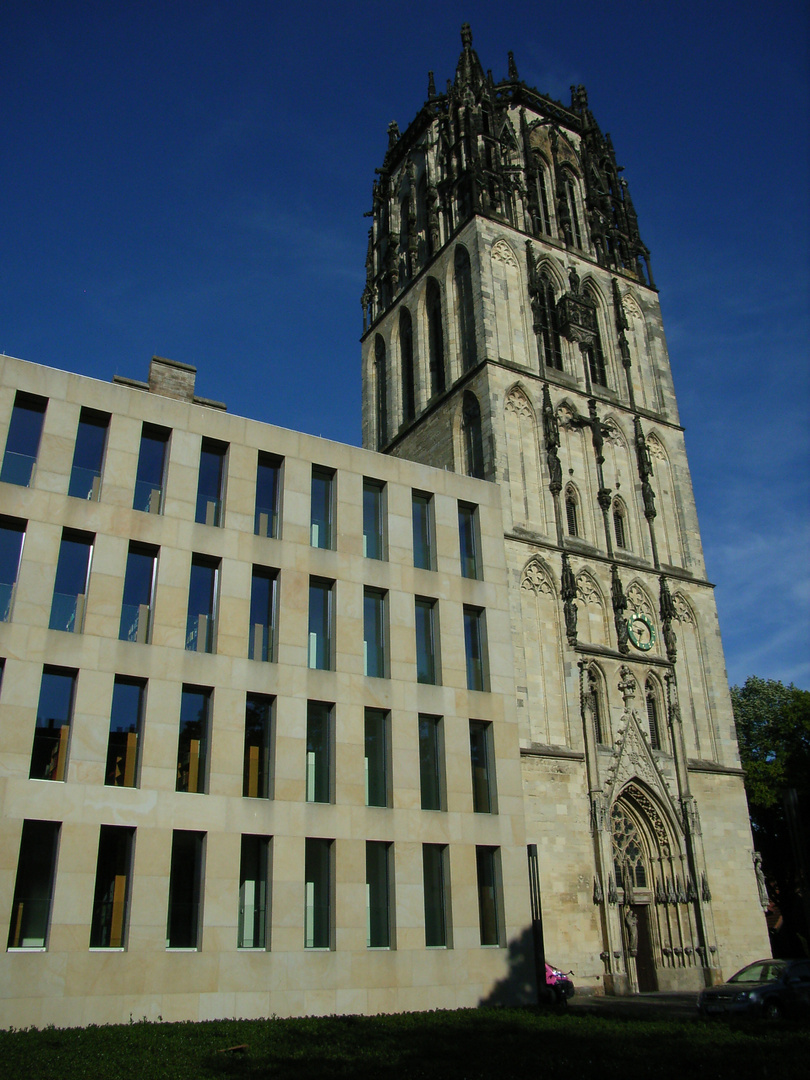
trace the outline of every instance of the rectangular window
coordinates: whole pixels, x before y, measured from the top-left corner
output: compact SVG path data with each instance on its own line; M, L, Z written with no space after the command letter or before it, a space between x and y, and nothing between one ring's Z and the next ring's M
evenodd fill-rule
M305 844L305 948L330 949L332 940L331 929L332 888L333 872L332 859L333 841L329 839L307 838Z
M431 495L414 491L412 497L413 538L414 562L414 567L431 570L435 568L435 554L433 547L434 524L433 519L433 501Z
M150 642L154 591L156 586L158 549L137 543L131 542L129 546L124 583L121 617L119 631L119 639L133 642L146 643Z
M501 913L499 848L478 846L476 850L480 935L481 946L497 946L501 944Z
M90 948L124 949L127 927L132 858L135 829L128 827L101 825L100 830L90 941Z
M417 679L418 683L435 684L440 684L438 656L436 646L436 602L431 599L416 597L415 604L416 652L417 670Z
M167 927L167 948L197 950L200 945L200 930L202 923L202 882L205 833L183 830L174 830L172 844Z
M461 575L474 580L480 578L481 573L479 554L478 512L476 506L459 502L458 508Z
M228 445L214 440L203 438L201 448L195 521L213 526L221 526L224 500L225 464Z
M332 602L334 582L311 577L309 591L308 654L308 667L312 669L330 670L332 666Z
M264 950L268 947L268 922L270 894L270 837L255 835L241 835L238 937L237 948Z
M14 519L0 517L0 622L10 621L26 528L26 522Z
M449 892L449 871L447 846L438 844L423 844L423 869L425 928L425 942L427 947L450 947Z
M82 407L80 414L68 491L68 495L86 500L98 500L100 493L101 477L110 418L109 414L101 413Z
M273 728L274 698L266 695L248 693L246 698L243 786L243 796L255 798L272 798Z
M216 651L216 618L219 566L219 561L198 555L193 555L191 565L185 650L199 652L212 653Z
M385 807L390 806L390 786L389 782L390 772L389 758L390 744L390 716L385 710L365 708L365 729L364 752L366 805Z
M25 487L32 486L47 403L47 399L36 397L18 390L15 400L10 422L0 476L0 481Z
M324 702L308 701L307 707L306 768L306 801L328 803L332 801L332 786L333 706Z
M473 810L477 813L496 813L494 773L494 749L492 743L492 723L483 721L469 720Z
M313 466L311 481L311 547L330 549L334 547L334 486L335 472L319 466Z
M107 753L105 784L109 786L137 787L139 778L139 765L146 681L124 676L116 676L114 682Z
M386 557L385 512L385 485L380 481L364 478L363 485L363 553L365 557L384 561Z
M419 753L421 804L422 810L441 810L445 809L443 745L442 721L440 717L419 715Z
M364 588L364 675L382 678L387 677L387 630L386 593L380 589Z
M8 949L45 949L47 942L53 894L60 823L49 821L27 820L23 824L20 845L16 881L11 913L8 942Z
M485 614L483 610L465 606L463 610L467 680L467 686L469 690L484 691L488 689L488 674L485 653L486 636L485 631Z
M282 459L267 453L259 452L258 456L254 529L256 535L274 538L279 537L279 500Z
M392 947L391 916L391 891L390 887L392 846L389 842L366 841L367 935L367 947L372 948L388 948Z
M253 565L250 608L249 658L253 660L272 661L275 657L275 635L277 579L278 570Z
M49 628L74 633L82 633L91 557L94 536L73 532L66 529L63 533L59 552L49 624Z
M77 672L55 667L45 667L43 671L37 713L37 719L32 750L29 778L63 782L66 777L69 742Z
M169 430L144 423L142 428L133 504L133 508L140 511L158 514L162 514L168 456Z
M209 740L211 688L184 685L182 689L177 765L176 791L203 793L207 790L207 761Z

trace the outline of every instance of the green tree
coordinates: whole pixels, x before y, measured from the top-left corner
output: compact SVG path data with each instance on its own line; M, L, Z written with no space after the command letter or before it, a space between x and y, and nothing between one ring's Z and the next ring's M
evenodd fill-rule
M731 696L755 842L763 858L763 864L772 899L778 903L784 922L778 934L773 939L774 953L784 955L805 951L810 937L810 846L808 842L810 811L810 692L776 681L750 676L742 687L731 687Z

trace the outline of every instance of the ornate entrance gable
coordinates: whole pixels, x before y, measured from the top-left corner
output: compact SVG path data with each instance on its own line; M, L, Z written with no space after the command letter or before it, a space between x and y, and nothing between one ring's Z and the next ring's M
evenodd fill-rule
M631 705L635 690L635 679L626 664L621 670L622 680L620 687L625 698L625 709L620 719L613 755L607 770L603 787L606 806L611 807L621 791L629 785L639 792L643 786L649 789L669 812L673 824L680 820L668 780L657 763L637 710ZM639 781L641 786L632 782Z

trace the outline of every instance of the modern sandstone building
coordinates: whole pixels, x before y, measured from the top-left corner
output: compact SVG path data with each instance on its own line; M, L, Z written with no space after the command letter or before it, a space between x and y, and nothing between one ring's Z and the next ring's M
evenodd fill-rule
M374 190L365 293L363 450L240 418L194 394L194 368L154 357L146 383L117 378L111 384L0 357L0 920L8 932L0 982L3 1025L407 1010L535 1000L542 955L574 969L579 987L612 993L697 987L768 951L713 595L706 572L655 287L627 187L579 87L566 107L520 82L512 57L503 83L484 75L466 26L455 80L439 95L430 76L428 100L404 134L394 126Z

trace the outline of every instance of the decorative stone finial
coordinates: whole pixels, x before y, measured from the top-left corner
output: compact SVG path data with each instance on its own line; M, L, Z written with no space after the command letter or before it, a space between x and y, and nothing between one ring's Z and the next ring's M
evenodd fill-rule
M469 23L465 22L462 26L461 31L461 36L462 44L465 50L471 48L472 44L472 31Z

